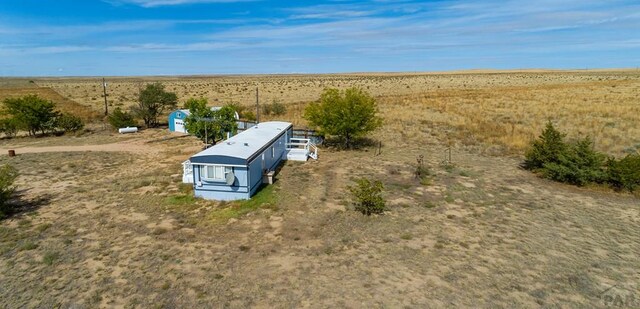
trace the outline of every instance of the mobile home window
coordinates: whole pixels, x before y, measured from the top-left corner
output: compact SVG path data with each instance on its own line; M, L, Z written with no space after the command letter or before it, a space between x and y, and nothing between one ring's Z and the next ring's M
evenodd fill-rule
M214 165L209 165L211 166L202 166L201 169L201 176L204 180L219 181L224 181L226 178L226 174L230 172L231 172L231 168L229 167Z
M272 145L271 150L272 158L276 157L275 156L275 150L273 146Z

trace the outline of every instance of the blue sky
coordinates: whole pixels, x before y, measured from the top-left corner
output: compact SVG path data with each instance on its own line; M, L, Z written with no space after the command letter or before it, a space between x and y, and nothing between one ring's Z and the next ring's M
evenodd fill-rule
M635 67L640 65L640 1L571 0L487 1L397 1L389 0L359 1L343 0L321 1L197 0L0 0L0 76L77 76L281 73L308 73L406 71L435 71L464 69L583 68Z

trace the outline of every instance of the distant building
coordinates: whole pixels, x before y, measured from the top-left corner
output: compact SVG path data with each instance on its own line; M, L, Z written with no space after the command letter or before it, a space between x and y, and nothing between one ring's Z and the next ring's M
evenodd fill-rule
M173 132L188 133L185 127L185 122L186 118L190 115L189 109L179 109L181 110L176 110L169 114L168 121L169 131ZM221 109L221 107L211 107L211 110L216 111ZM235 117L238 121L239 117L237 112L235 113Z

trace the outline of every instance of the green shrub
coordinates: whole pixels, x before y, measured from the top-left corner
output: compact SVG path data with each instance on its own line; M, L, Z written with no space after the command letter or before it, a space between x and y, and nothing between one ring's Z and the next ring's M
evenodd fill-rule
M108 121L114 129L134 126L136 125L135 120L132 114L122 111L118 106L108 117Z
M57 118L57 122L56 126L61 129L65 132L75 132L84 128L84 124L81 118L67 113L63 113Z
M248 121L256 121L256 116L254 112L252 111L244 111L241 118L242 118Z
M580 186L590 183L601 183L606 181L606 174L603 168L603 164L606 156L593 150L593 144L588 137L571 144L566 145L564 152L558 154L558 158L554 158L554 162L546 162L543 166L543 171L545 176L553 180L572 184Z
M382 213L386 208L384 199L381 195L383 188L382 182L376 180L372 182L365 178L361 178L356 181L356 186L348 186L348 189L351 193L354 200L355 208L356 210L361 212L365 215L378 214Z
M619 190L625 189L631 192L640 187L640 154L631 154L620 160L616 160L613 158L609 158L606 163L607 171L607 176L609 184L616 189Z
M30 241L27 241L23 243L18 247L18 251L24 251L33 250L37 248L38 246L37 244Z
M559 163L561 155L566 153L567 147L564 141L565 134L562 133L557 130L550 121L546 123L546 127L538 139L534 140L530 148L526 151L525 155L524 168L531 170L538 170L543 168L545 164L554 163Z
M261 107L261 113L264 115L270 115L272 112L271 108L271 104L263 104Z
M286 105L278 101L274 100L271 105L271 110L273 114L277 116L284 115L286 112Z
M4 112L12 118L15 122L17 130L24 130L29 132L29 135L34 135L38 132L45 133L55 130L55 121L59 114L55 109L55 105L52 101L48 101L35 95L28 95L18 98L8 98L3 101L4 105Z
M262 113L265 115L274 115L278 116L283 115L286 113L286 106L282 103L277 100L272 100L274 101L270 104L264 104L262 107Z
M17 170L10 165L6 164L0 167L0 219L11 213L13 211L13 207L9 201L15 190L15 188L13 184L18 175Z
M12 118L6 118L0 120L0 133L4 133L6 137L13 137L17 134L19 126L19 125L16 119Z
M58 252L46 252L42 258L42 262L45 264L50 266L57 262L60 258L60 253Z
M565 143L564 138L565 134L560 132L549 122L540 137L532 142L531 146L525 154L524 168L540 172L546 177L553 180L581 186L591 183L606 183L618 190L624 189L631 192L640 186L640 154L631 154L620 160L611 157L607 159L605 155L594 150L592 141L587 137L573 142Z

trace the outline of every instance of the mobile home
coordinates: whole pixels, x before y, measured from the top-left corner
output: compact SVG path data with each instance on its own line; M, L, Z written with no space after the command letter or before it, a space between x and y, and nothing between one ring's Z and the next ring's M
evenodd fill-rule
M220 200L228 200L249 199L258 189L266 178L272 177L275 170L282 160L286 159L293 132L292 123L274 121L260 123L224 141L194 155L184 164L185 170L189 168L193 183L195 196L207 199Z

